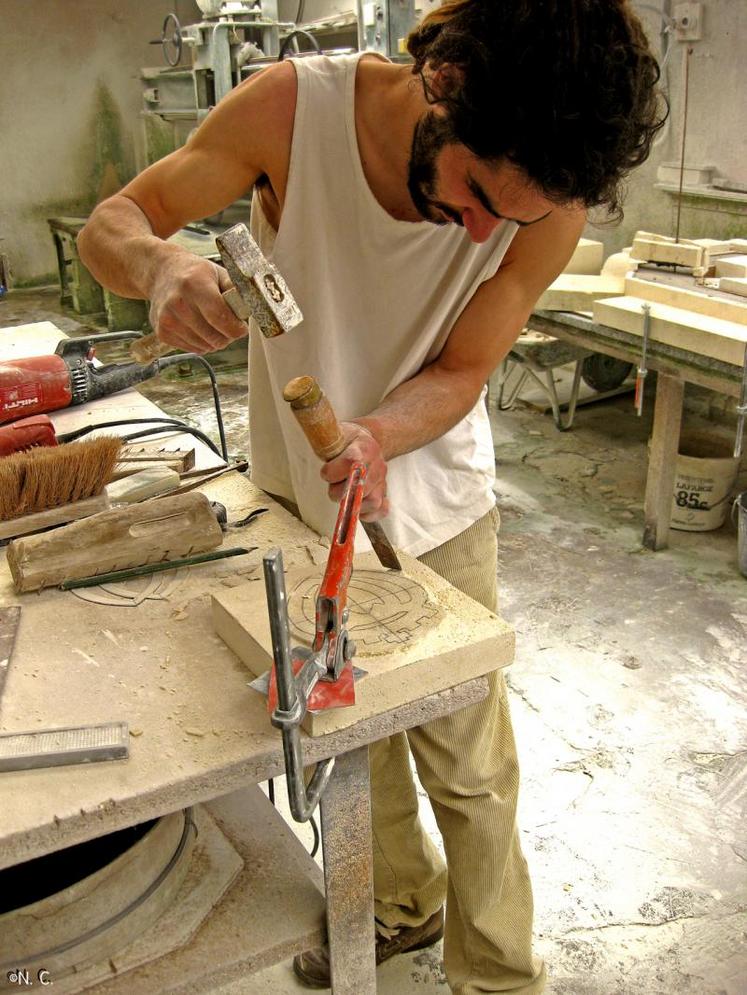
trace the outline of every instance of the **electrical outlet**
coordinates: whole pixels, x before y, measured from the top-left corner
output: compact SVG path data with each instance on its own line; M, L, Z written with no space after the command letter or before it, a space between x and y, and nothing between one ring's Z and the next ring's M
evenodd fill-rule
M685 2L674 5L672 13L675 26L675 36L678 41L699 41L702 37L703 13L703 4L699 2Z

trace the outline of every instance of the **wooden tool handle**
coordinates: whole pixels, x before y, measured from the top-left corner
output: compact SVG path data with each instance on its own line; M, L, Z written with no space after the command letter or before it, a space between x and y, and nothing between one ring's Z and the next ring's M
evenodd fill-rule
M159 339L156 333L152 333L133 341L130 347L130 355L134 360L142 365L146 365L167 354L174 351L176 347ZM245 321L249 316L248 310L238 290L234 286L221 293L224 300L239 319Z
M151 333L132 342L130 346L130 354L133 360L142 365L146 365L174 350L174 346L162 342L155 333Z
M13 540L7 548L7 558L16 591L20 593L57 585L66 580L192 555L219 547L223 540L223 534L207 497L200 492L155 499L102 512L52 531Z
M283 392L284 399L289 403L315 454L325 462L330 461L342 452L345 447L345 440L339 423L328 399L314 377L310 376L302 376L289 381Z
M344 450L345 444L343 432L329 401L314 377L308 375L292 379L286 385L283 392L284 399L289 403L315 454L325 462L332 460ZM380 561L385 567L402 571L402 567L391 544L379 522L360 521Z

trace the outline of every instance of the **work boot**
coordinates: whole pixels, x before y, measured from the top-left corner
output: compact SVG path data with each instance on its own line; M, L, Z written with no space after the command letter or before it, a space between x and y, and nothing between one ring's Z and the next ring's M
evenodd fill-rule
M443 937L444 927L444 913L442 907L424 923L413 927L404 926L397 928L385 929L386 935L380 932L377 924L375 940L375 953L377 966L397 954L421 949L432 945ZM300 981L308 987L321 989L331 987L330 971L329 945L324 945L296 956L293 962L293 970Z

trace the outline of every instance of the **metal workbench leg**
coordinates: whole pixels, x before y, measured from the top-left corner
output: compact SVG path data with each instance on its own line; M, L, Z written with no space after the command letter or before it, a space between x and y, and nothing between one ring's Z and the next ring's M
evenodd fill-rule
M656 550L667 547L682 414L684 383L680 378L658 372L653 429L649 458L644 508L645 518L643 544L647 549Z
M321 800L321 824L327 907L327 920L333 995L376 995L371 822L368 747L363 747L337 757L331 777Z

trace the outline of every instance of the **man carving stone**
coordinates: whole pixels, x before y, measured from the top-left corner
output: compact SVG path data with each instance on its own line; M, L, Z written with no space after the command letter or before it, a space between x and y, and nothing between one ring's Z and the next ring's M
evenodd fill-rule
M568 262L591 207L604 205L618 211L621 180L646 157L663 116L655 91L659 71L636 17L625 0L449 0L426 17L407 42L414 64L393 64L375 54L303 58L273 66L237 87L209 115L185 147L156 163L96 210L79 239L81 257L99 280L120 295L149 299L152 325L164 341L200 353L220 348L247 331L220 298L229 281L219 268L163 240L187 222L214 214L254 187L251 226L260 246L285 277L306 318L291 334L267 341L252 333L250 349L250 422L253 479L260 487L297 505L306 523L329 532L336 510L325 494L338 501L352 461L363 460L369 469L362 516L372 520L386 515L390 539L492 610L496 609L496 527L493 444L482 398L485 383L521 331L536 300ZM532 953L532 895L515 823L518 769L503 677L493 674L488 700L371 747L377 959L429 945L442 935L445 902L444 964L450 987L458 995L492 992L537 993L544 989L544 966ZM300 373L318 377L343 423L348 447L320 469L282 400L282 385ZM433 806L446 851L446 865L420 824L410 754ZM310 986L330 983L326 949L297 957L295 971Z

